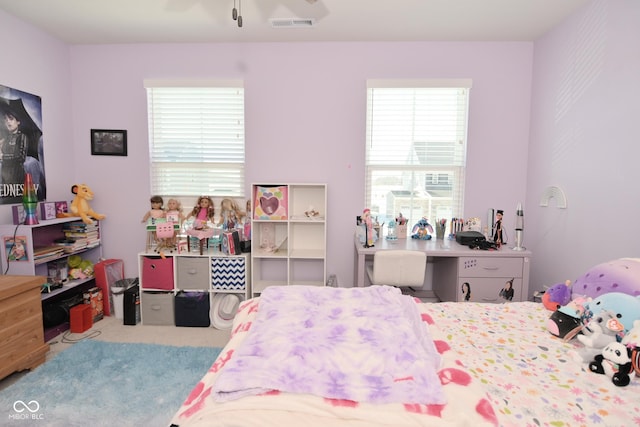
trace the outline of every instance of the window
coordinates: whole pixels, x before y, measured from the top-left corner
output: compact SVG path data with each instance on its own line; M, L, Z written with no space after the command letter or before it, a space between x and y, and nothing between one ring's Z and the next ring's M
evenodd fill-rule
M368 80L367 85L366 183L366 203L381 224L401 214L407 218L411 226L424 216L432 225L439 219L449 219L463 216L465 162L466 158L468 103L471 80L432 80L422 81Z
M244 197L244 182L245 145L244 136L244 91L242 82L234 81L197 82L179 83L156 81L145 81L148 101L149 140L151 179L151 193L165 196L179 196Z

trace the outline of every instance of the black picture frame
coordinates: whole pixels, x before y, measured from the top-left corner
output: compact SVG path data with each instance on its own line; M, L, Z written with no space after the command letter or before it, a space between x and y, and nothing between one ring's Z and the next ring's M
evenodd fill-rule
M121 156L127 156L127 130L91 129L91 154L94 155Z

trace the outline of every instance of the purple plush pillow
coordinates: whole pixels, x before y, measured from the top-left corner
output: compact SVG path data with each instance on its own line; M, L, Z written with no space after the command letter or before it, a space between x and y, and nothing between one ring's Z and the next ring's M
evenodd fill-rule
M618 292L634 296L640 296L640 258L622 258L615 260L597 265L578 278L573 284L573 295L582 295L594 298L598 297L606 293L614 292Z

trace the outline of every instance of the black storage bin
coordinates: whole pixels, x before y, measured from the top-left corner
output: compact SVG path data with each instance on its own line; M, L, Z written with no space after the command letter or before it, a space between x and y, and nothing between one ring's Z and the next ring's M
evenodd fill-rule
M210 300L208 292L190 291L179 291L175 296L175 325L187 327L210 327Z
M140 293L139 286L137 284L126 289L123 293L123 325L135 325L141 322L140 304Z

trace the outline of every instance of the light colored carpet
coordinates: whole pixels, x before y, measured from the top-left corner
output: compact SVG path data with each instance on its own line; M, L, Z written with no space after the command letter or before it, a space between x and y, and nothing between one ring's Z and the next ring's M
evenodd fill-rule
M18 381L0 392L0 403L5 421L23 425L73 426L168 426L172 417L198 381L212 364L221 349L208 347L174 346L151 344L114 343L89 339L80 342L54 356L44 364L25 375Z
M54 338L49 341L50 349L47 355L47 361L58 353L70 348L73 344L86 339L93 339L101 341L129 343L142 343L181 346L212 347L221 348L225 346L230 337L230 330L220 330L213 328L195 328L168 326L145 325L139 324L134 326L128 325L123 325L123 320L110 316L95 323L92 328L83 333L77 334L66 332ZM13 374L0 381L0 391L19 380L27 371Z

